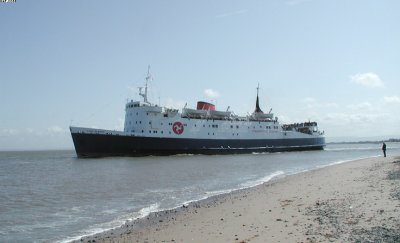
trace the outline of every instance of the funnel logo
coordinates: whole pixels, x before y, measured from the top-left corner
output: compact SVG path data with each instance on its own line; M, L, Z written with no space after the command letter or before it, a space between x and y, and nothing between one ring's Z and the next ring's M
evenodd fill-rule
M179 135L183 133L184 129L184 127L182 123L180 122L175 122L172 127L173 130L175 134Z

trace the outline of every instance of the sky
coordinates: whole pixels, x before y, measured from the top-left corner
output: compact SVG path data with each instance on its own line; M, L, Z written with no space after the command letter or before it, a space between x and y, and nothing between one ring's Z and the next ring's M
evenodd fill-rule
M186 1L182 0L116 1L87 0L83 1L18 0L14 3L0 3L0 129L0 150L74 149L69 130L69 125L123 130L125 104L128 99L139 100L138 87L143 86L148 66L151 65L150 102L176 108L195 107L198 100L213 102L219 110L229 109L242 116L255 111L256 85L260 85L260 106L265 111L272 110L282 123L317 121L320 129L324 130L328 141L356 141L366 139L400 138L400 0L254 0Z

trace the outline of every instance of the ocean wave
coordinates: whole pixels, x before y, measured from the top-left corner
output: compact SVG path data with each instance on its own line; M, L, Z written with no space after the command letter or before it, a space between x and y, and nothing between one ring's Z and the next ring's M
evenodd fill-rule
M269 181L275 177L277 177L285 174L285 172L280 170L279 170L272 173L260 178L255 180L251 180L240 184L239 189L249 188L250 187L254 187L262 184Z
M368 150L380 150L380 147L342 147L340 148L324 148L325 151L356 151L365 150L363 151Z
M135 218L130 219L130 220L134 220L139 218L143 218L149 215L150 213L155 212L159 209L160 206L159 203L154 203L147 207L143 208L139 211L139 216Z
M120 227L126 223L141 218L143 218L149 215L150 213L160 211L159 207L159 203L155 203L141 209L137 212L133 212L129 214L120 217L110 222L103 223L95 225L83 231L79 234L75 236L69 237L65 239L56 242L62 243L66 243L78 240L84 237L90 236L110 230L116 229Z

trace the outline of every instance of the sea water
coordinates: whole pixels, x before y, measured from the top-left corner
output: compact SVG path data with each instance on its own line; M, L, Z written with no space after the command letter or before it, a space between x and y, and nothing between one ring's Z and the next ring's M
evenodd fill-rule
M0 242L65 242L119 226L127 221L143 217L151 212L177 207L189 202L203 199L211 196L257 185L270 180L275 177L283 176L357 159L382 155L381 144L328 144L324 151L286 152L280 153L259 153L235 155L180 155L160 157L154 156L133 158L127 157L118 158L78 159L73 151L0 152ZM388 143L388 155L400 155L400 143Z

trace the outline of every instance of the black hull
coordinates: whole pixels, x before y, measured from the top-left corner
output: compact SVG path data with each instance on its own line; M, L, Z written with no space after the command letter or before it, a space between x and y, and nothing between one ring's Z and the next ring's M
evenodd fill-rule
M175 138L158 138L130 136L124 136L104 134L72 133L72 136L76 152L78 157L99 157L122 156L137 156L160 155L191 154L232 154L258 152L272 152L291 151L314 150L322 150L325 145L325 137L316 137L293 139L259 139L255 140L243 139L231 140L223 139L219 140L215 139L197 139Z

